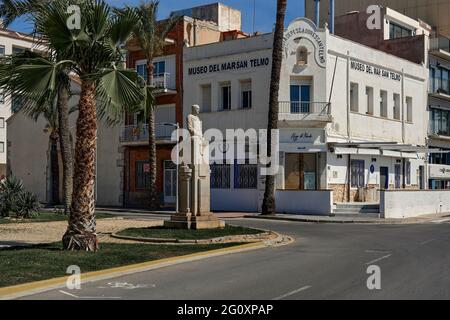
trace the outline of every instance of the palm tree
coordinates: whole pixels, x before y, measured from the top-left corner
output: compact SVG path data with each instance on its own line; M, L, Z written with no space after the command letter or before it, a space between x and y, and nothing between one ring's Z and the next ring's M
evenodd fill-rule
M15 70L16 74L13 82L25 99L36 101L57 91L56 80L59 69L66 68L79 77L81 82L81 91L78 106L78 116L76 126L75 160L71 211L67 230L63 237L63 245L66 250L77 250L96 251L98 247L96 232L94 187L95 183L95 165L97 130L97 119L104 116L111 124L121 120L125 111L133 112L133 107L139 106L144 98L142 90L137 84L137 73L133 70L122 69L123 57L122 45L128 40L135 22L132 16L124 15L120 17L113 15L110 8L104 0L79 0L75 2L81 9L81 22L80 29L70 29L67 23L70 16L66 9L75 1L63 0L55 0L47 5L35 15L33 19L37 32L51 51L57 53L58 61L39 59L31 59Z
M156 209L158 206L158 193L156 185L157 171L156 136L155 131L155 107L151 92L153 92L152 83L154 71L154 58L159 55L162 54L166 39L168 35L180 21L182 17L178 16L172 16L163 21L158 21L157 17L159 1L142 2L138 7L124 7L126 8L118 11L118 13L124 15L132 15L138 18L133 30L133 38L142 50L147 61L146 68L147 77L146 81L148 89L148 100L145 107L145 111L148 125L149 139L149 160L150 168L149 179L150 183L149 196L149 201L150 209Z
M57 78L63 80L58 84L57 97L57 113L59 142L61 151L63 170L63 183L64 205L64 210L66 215L70 215L70 209L72 197L73 171L73 165L72 146L69 129L69 111L68 104L70 93L70 85L68 76L66 70L62 70L62 72ZM17 18L26 14L35 14L42 10L50 0L4 0L0 7L0 16L3 20L3 25L6 27Z
M272 153L271 147L272 145L271 129L278 129L278 115L279 107L278 103L279 99L279 86L282 62L284 28L284 24L287 4L287 0L277 0L277 5L276 22L274 34L273 44L272 65L270 87L269 108L268 117L267 154L270 159ZM264 198L262 208L262 214L267 215L275 214L276 210L275 197L275 175L267 175L266 177Z

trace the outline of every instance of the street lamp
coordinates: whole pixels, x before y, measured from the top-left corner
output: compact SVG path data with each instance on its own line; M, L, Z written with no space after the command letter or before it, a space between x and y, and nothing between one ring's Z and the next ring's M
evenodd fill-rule
M175 210L177 214L179 210L178 198L179 196L179 185L178 181L179 163L179 146L178 144L180 139L179 134L179 129L180 127L178 123L170 123L164 122L166 123L161 123L161 125L170 127L174 127L177 131L176 151L176 208Z

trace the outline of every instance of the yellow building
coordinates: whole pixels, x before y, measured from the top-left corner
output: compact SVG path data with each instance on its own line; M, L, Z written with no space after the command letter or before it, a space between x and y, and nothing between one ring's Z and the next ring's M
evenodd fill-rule
M335 0L335 15L339 16L351 11L360 11L365 10L369 5L376 4L388 7L415 19L420 19L431 25L440 34L450 36L450 0L413 0L415 1L407 0ZM320 0L320 26L329 21L329 0ZM305 16L314 21L315 17L315 0L305 0Z

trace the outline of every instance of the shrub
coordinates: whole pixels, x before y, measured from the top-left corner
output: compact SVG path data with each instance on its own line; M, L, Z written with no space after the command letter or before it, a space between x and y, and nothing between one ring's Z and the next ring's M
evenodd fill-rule
M38 214L38 210L42 207L41 206L36 196L24 189L22 181L12 176L0 181L0 215L3 217L9 217L11 213L15 213L17 218L30 218Z
M17 210L16 212L17 218L31 218L38 215L41 207L40 201L39 203L37 196L28 191L24 191L18 196Z
M5 179L0 182L0 213L2 217L9 217L12 212L17 212L17 208L18 202L19 197L23 191L23 185L21 181L16 178L11 176Z

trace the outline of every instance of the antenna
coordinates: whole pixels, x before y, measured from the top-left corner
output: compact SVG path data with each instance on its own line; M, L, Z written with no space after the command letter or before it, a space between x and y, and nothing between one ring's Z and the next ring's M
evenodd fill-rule
M256 13L256 0L253 0L253 32L251 33L255 34L255 29Z

